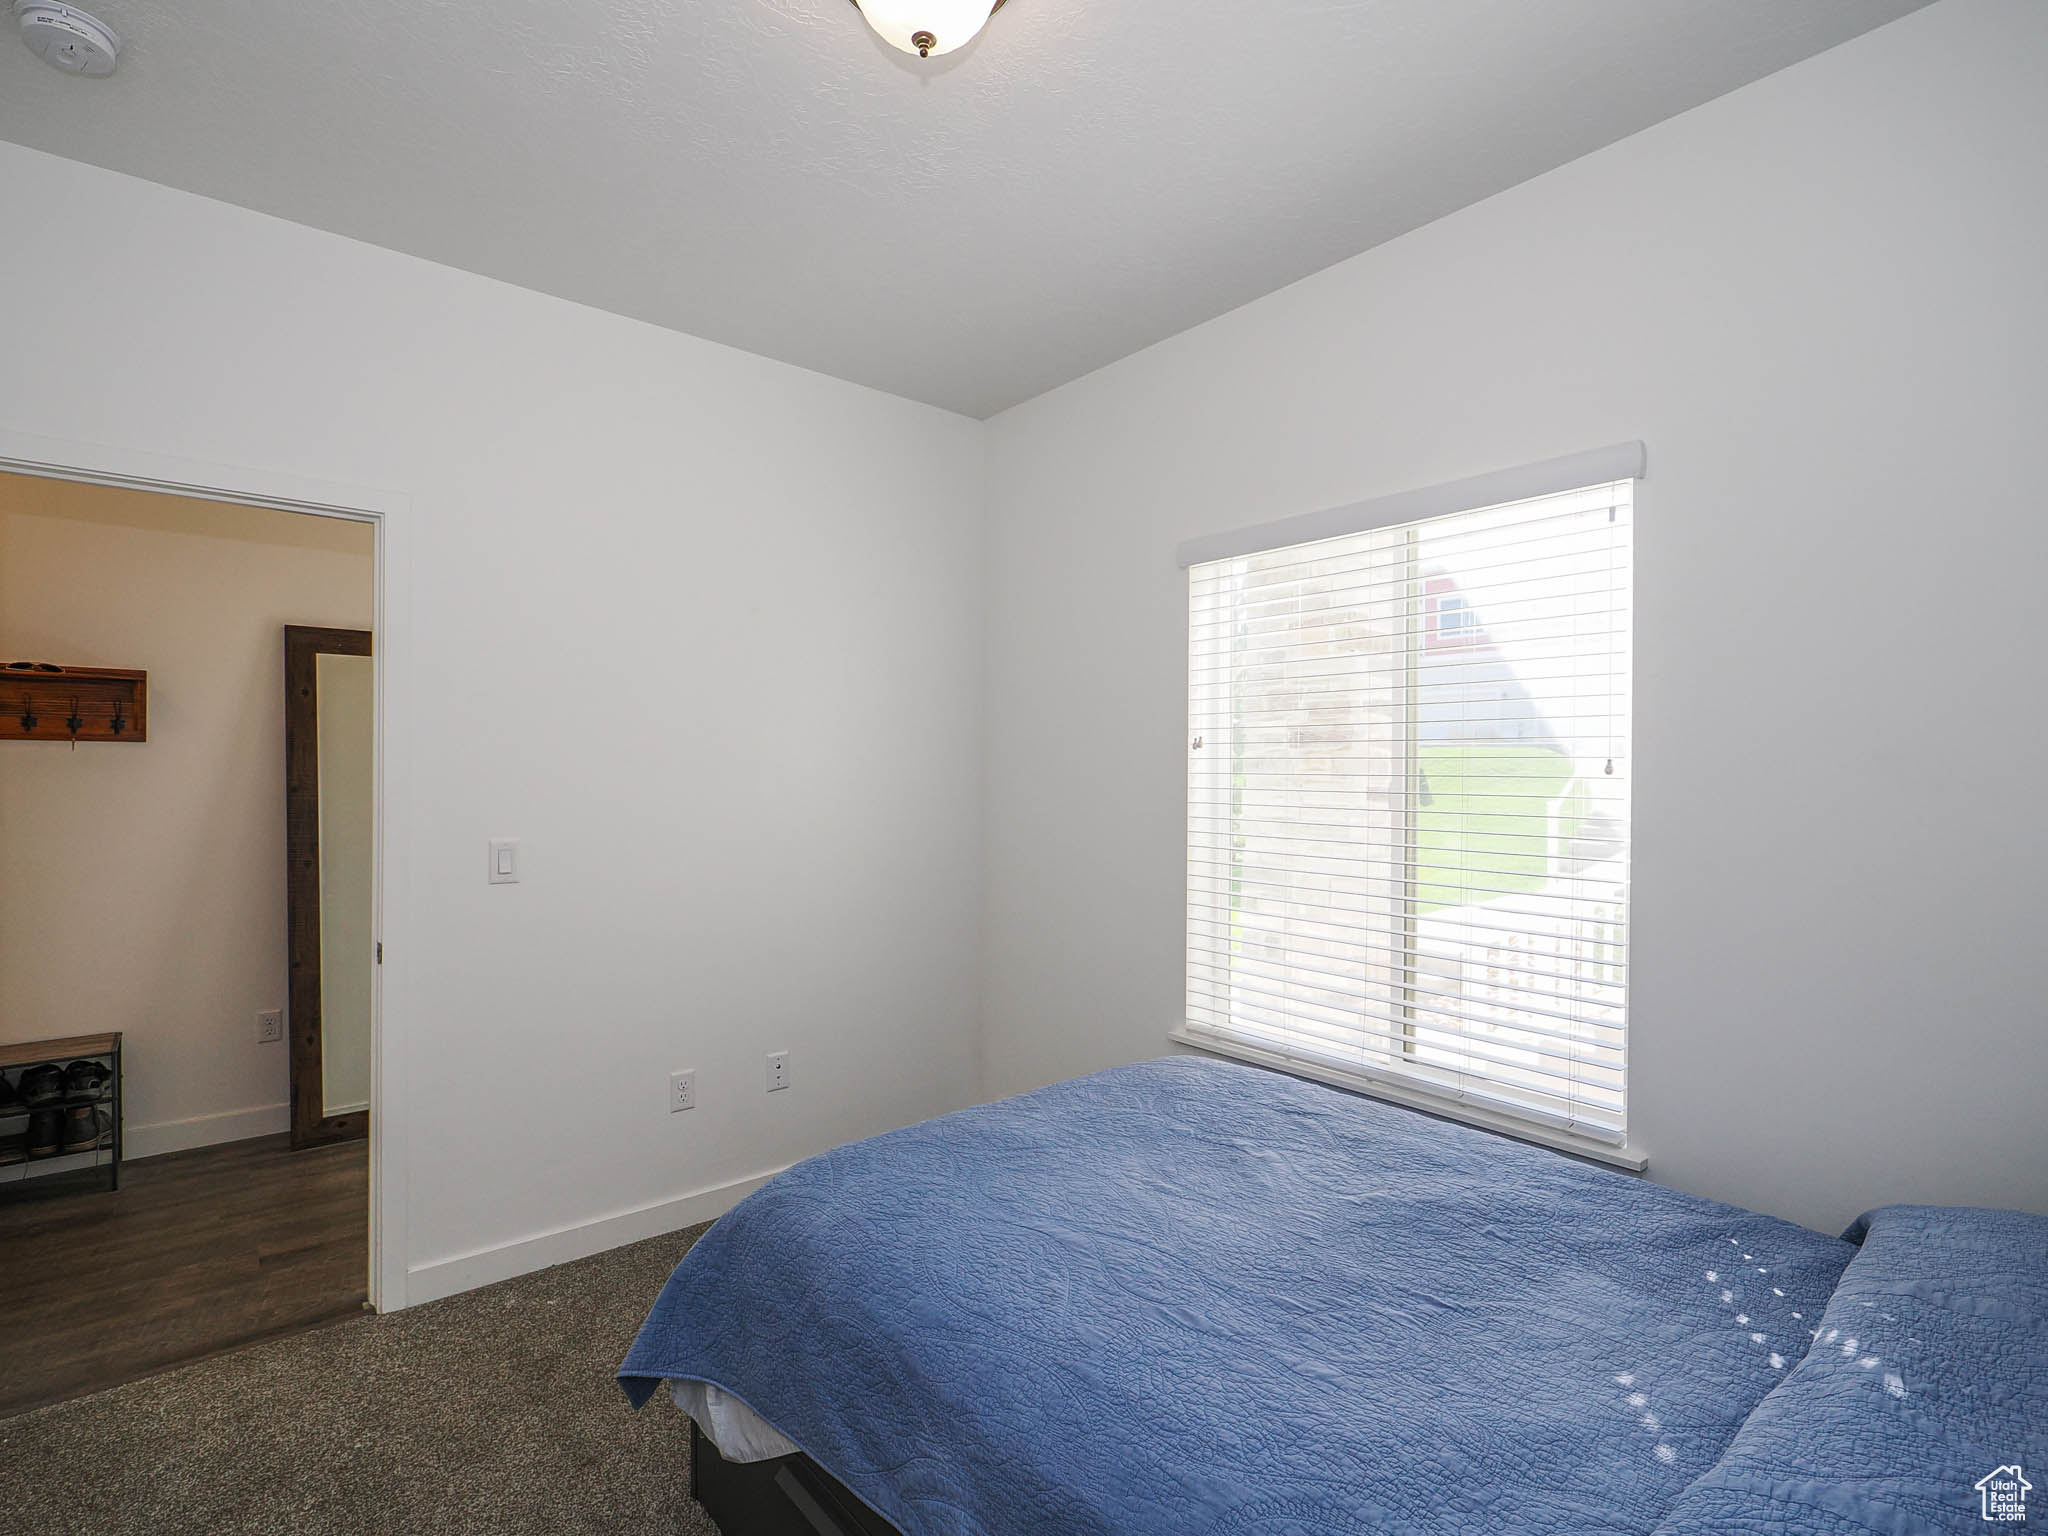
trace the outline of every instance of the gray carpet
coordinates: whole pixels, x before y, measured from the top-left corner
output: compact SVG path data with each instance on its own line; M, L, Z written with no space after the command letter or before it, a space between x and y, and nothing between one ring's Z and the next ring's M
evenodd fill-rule
M291 1533L295 1536L618 1533L715 1536L715 1528L689 1496L688 1424L662 1394L635 1415L612 1375L665 1278L703 1226L393 1314L352 1320L263 1344L0 1423L0 1531L54 1535Z

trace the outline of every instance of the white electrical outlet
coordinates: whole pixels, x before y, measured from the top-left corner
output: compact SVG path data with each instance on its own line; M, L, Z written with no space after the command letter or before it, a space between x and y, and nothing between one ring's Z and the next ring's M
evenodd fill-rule
M694 1086L694 1069L671 1072L669 1080L669 1106L672 1113L692 1109L695 1103Z
M766 1085L768 1093L786 1089L790 1086L790 1077L789 1054L786 1050L767 1055Z
M281 1009L260 1010L256 1015L257 1025L257 1038L259 1043L274 1043L283 1040L283 1014Z

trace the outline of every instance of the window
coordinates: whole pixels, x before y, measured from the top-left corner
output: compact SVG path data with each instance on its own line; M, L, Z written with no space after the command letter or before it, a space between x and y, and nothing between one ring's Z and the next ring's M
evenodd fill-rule
M1438 577L1430 582L1431 588L1443 588L1443 595L1433 599L1435 614L1435 630L1430 639L1437 645L1468 644L1476 627L1476 620L1468 602L1463 596L1451 591L1449 578Z
M1625 1096L1632 469L1626 478L1188 564L1190 638L1187 1029L1180 1038L1329 1077L1470 1106L1473 1118L1540 1125L1619 1146L1625 1141Z

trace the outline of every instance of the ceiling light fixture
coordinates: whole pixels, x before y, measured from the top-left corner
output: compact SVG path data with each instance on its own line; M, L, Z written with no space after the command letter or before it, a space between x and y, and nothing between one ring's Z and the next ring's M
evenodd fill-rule
M852 0L874 32L893 47L926 58L950 52L971 41L1006 0L931 0Z
M113 73L122 42L113 29L86 12L57 0L14 0L13 8L25 43L39 58L68 73L102 78Z

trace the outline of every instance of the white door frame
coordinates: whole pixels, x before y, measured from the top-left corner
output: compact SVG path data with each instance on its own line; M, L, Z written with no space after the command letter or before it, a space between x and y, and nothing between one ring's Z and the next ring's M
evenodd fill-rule
M373 936L385 952L373 986L368 1299L379 1312L406 1305L407 1115L404 1039L410 905L403 794L405 753L410 745L402 707L410 629L407 541L411 533L411 497L394 492L320 482L265 469L213 464L90 443L41 437L0 427L0 471L247 505L370 523L374 537L376 667L373 886Z

